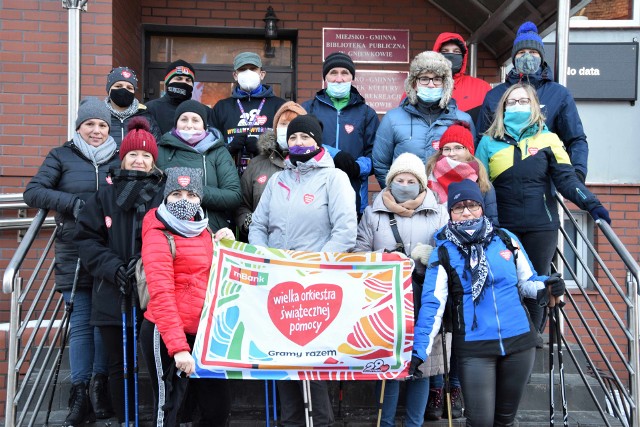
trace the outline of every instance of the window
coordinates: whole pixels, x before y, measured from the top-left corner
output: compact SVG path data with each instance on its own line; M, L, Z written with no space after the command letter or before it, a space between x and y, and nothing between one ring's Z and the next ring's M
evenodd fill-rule
M631 27L640 25L640 0L592 0L589 4L580 10L575 16L571 18L570 24L571 28L606 28Z
M563 275L566 284L568 288L575 288L581 285L584 289L593 287L592 281L589 278L587 272L577 258L581 258L591 271L593 271L593 258L585 242L570 219L565 217L564 220L564 229L577 250L577 253L573 251L570 245L563 238L561 233L560 238L563 245L563 253L568 265ZM580 229L592 244L593 242L594 230L594 226L593 222L589 220L587 212L582 211L571 211ZM577 279L576 281L569 272L569 268L576 273Z

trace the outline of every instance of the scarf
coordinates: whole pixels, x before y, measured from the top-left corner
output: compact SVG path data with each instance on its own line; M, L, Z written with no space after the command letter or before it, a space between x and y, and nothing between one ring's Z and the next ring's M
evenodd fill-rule
M83 140L79 133L76 132L73 136L73 143L83 156L89 160L96 166L101 165L109 161L117 149L117 143L110 135L104 143L97 147L92 146Z
M105 102L111 114L115 116L122 121L126 119L134 114L138 111L139 105L139 101L134 98L132 104L123 111L119 111L113 108L110 102L110 98L108 96L105 98Z
M183 139L174 127L171 131L171 135L175 136L181 142L190 147L199 153L202 154L206 153L211 147L217 143L216 135L208 130L205 137L194 145L191 144Z
M393 196L388 188L385 188L382 193L382 200L385 207L395 214L399 215L403 217L412 217L416 209L421 206L426 196L426 191L422 191L415 199L406 201L402 203L398 203Z
M446 238L457 246L465 254L465 262L464 275L470 270L472 275L472 299L474 303L474 319L472 329L476 329L477 323L475 316L475 307L481 300L481 296L488 273L488 263L486 258L485 249L491 241L494 234L493 226L486 216L458 222L449 221L445 229Z
M475 160L467 162L460 162L445 156L441 156L436 162L432 171L429 177L427 186L435 192L438 196L440 203L446 203L448 195L448 189L449 185L467 179L477 182L479 166Z
M289 153L289 159L292 164L292 165L296 165L300 163L305 163L320 153L323 149L324 148L320 147L319 148L313 151L311 151L305 154L292 154L290 150Z
M208 224L208 220L204 216L204 212L201 207L197 216L204 219L191 221L189 220L181 220L172 215L167 209L164 200L157 209L157 213L166 223L170 227L182 236L189 238L198 236L205 230Z

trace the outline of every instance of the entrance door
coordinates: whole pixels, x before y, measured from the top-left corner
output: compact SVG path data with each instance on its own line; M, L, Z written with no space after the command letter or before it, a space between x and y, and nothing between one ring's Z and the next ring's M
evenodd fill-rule
M161 34L155 34L151 31L146 33L144 97L145 101L160 97L164 92L164 80L166 67L175 60L182 59L190 63L195 68L196 82L192 98L212 107L218 100L229 97L234 86L233 73L233 59L240 52L249 51L257 53L261 56L266 76L263 83L272 87L275 94L280 97L295 101L295 84L293 60L295 38L274 40L270 43L275 49L273 57L265 57L265 42L263 38L234 38L222 35L167 35L166 30Z

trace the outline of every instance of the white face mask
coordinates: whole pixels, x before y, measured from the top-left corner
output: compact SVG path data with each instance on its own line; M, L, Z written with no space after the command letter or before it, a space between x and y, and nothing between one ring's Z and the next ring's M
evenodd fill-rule
M259 87L261 83L260 74L250 70L246 70L241 72L237 75L239 87L246 92L250 92L254 90Z
M278 127L277 129L276 127L277 142L281 149L284 150L288 150L287 135L287 127Z

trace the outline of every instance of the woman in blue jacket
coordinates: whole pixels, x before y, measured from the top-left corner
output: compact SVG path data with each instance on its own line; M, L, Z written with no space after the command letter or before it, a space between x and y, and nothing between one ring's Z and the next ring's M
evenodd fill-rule
M564 283L559 275L538 276L516 237L505 230L495 228L484 214L484 199L477 184L469 179L449 185L448 208L451 220L436 235L437 250L432 252L423 288L422 304L416 325L412 358L409 375L420 376L418 367L430 355L433 340L439 332L447 299L451 297L451 314L453 338L462 388L465 392L465 412L468 427L512 426L535 359L536 331L521 300L521 295L534 298L543 306L564 293Z

